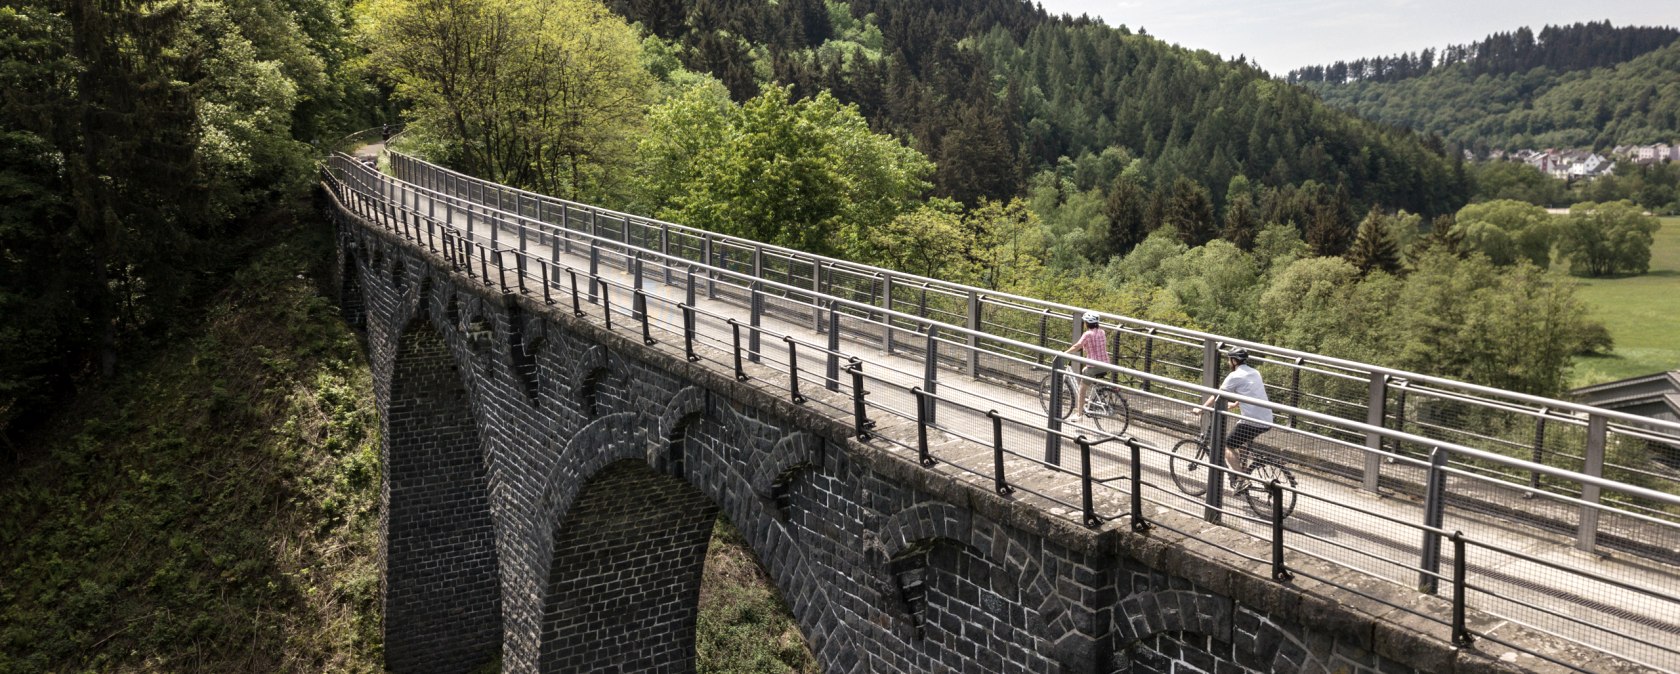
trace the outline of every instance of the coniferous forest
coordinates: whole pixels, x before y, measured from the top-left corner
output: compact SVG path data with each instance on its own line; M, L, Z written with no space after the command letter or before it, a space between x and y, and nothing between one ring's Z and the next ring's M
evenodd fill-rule
M1319 93L1328 104L1374 120L1436 134L1481 156L1495 150L1583 147L1602 150L1615 146L1675 142L1680 130L1680 30L1666 27L1611 26L1607 21L1496 34L1474 44L1302 68L1288 74L1287 79Z

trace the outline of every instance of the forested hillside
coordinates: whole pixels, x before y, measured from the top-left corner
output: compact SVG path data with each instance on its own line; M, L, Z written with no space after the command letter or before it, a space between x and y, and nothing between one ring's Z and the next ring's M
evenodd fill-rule
M0 6L0 172L0 351L0 434L30 419L89 372L108 377L120 369L127 351L170 334L278 222L285 221L304 207L317 145L374 122L380 99L376 86L348 67L357 54L348 40L348 5L340 0L199 0L191 2L15 0Z
M1584 24L1569 28L1546 27L1537 42L1529 30L1495 36L1470 46L1449 48L1440 58L1432 51L1300 69L1289 77L1320 94L1326 103L1372 119L1440 135L1453 143L1483 153L1491 149L1587 147L1601 149L1617 145L1673 142L1680 133L1680 30L1668 28L1609 28L1607 24Z
M791 83L796 97L830 91L841 101L855 103L873 127L908 139L939 166L932 178L935 191L971 205L979 198L1003 199L1021 194L1030 176L1062 159L1115 151L1141 161L1139 177L1164 188L1181 176L1205 185L1216 208L1223 206L1229 180L1241 174L1257 186L1279 188L1313 181L1345 190L1346 209L1355 217L1374 204L1433 215L1452 212L1468 198L1452 157L1428 138L1375 125L1327 108L1309 94L1276 81L1249 64L1189 50L1083 18L1051 17L1028 3L1006 0L916 3L859 1L786 0L774 3L612 1L614 9L684 47L685 65L720 77L737 102L755 94L763 82Z

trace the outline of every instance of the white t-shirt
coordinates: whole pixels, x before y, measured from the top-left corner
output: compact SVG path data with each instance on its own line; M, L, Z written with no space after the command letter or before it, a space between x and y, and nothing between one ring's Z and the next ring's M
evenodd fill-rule
M1253 398L1269 401L1260 373L1254 368L1245 364L1239 366L1227 375L1219 390ZM1242 415L1249 420L1270 425L1274 419L1272 411L1269 407L1243 402L1240 406Z

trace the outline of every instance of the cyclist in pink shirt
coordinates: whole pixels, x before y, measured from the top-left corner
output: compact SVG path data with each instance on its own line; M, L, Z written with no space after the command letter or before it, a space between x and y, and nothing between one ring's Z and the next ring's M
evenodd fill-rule
M1064 352L1071 353L1083 349L1082 356L1089 360L1107 364L1111 362L1108 353L1106 332L1101 327L1099 314L1087 310L1082 317L1085 329L1081 336ZM1084 414L1085 403L1092 379L1106 376L1106 371L1093 365L1086 365L1079 371L1082 375L1070 421L1083 422L1086 418Z

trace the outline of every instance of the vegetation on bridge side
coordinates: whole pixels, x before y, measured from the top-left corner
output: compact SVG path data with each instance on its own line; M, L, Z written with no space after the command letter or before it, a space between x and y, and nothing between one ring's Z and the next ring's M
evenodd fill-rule
M356 339L317 287L331 254L330 230L313 223L298 226L233 276L232 284L166 343L135 356L133 366L62 407L24 444L19 471L0 479L0 671L213 672L376 672L382 669L378 565L378 422L367 364Z
M703 674L817 674L817 664L788 608L743 537L726 519L720 516L714 528L707 555L701 589L697 634L697 671Z

